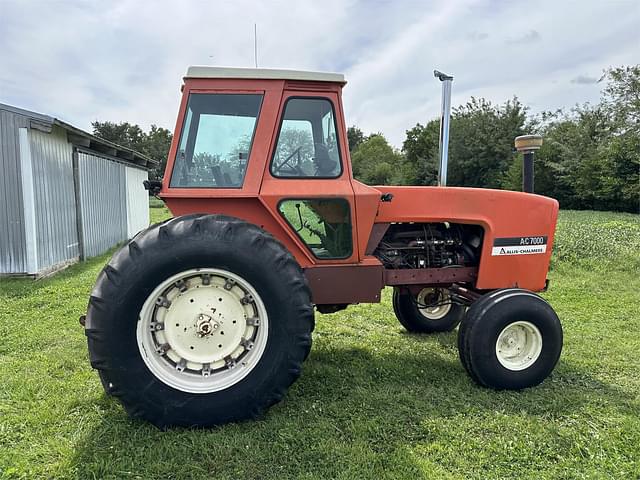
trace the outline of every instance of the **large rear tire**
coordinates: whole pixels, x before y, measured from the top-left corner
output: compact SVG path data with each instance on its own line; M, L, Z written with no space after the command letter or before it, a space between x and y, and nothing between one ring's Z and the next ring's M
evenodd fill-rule
M159 427L176 425L206 427L260 416L269 406L279 401L301 372L301 364L309 353L314 320L309 288L299 265L285 247L262 229L238 219L215 215L188 215L153 226L138 235L114 255L99 276L90 298L86 321L86 327L91 365L98 370L106 391L120 400L129 414L149 421Z
M393 306L395 315L407 331L415 333L428 333L452 331L461 321L465 312L465 307L452 302L446 289L424 288L415 296L401 288L395 287L393 295Z
M459 353L462 364L472 379L479 385L496 389L505 389L516 390L538 385L553 371L560 357L563 341L563 334L560 322L552 307L543 299L530 291L513 288L495 291L485 295L472 304L460 326L458 336Z

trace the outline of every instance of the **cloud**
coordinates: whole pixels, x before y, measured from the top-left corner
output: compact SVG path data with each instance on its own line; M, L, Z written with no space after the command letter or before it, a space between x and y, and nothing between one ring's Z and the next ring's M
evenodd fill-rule
M56 116L88 130L92 120L130 121L147 127L152 123L173 129L180 98L181 79L190 63L253 67L253 25L257 22L259 67L341 71L347 76L344 103L347 125L358 125L367 132L381 131L395 146L401 146L407 129L439 116L440 82L433 78L433 68L453 75L453 106L463 103L472 95L501 103L515 94L536 112L597 100L597 89L578 89L570 82L587 72L600 71L608 66L637 63L639 11L633 2L620 2L613 9L608 2L586 1L576 10L572 3L541 0L533 12L524 3L487 0L345 0L256 2L249 0L228 2L125 0L98 3L78 0L34 1L0 0L0 101ZM524 50L523 45L535 45L535 51Z
M473 41L480 41L485 40L489 38L489 34L485 32L477 32L475 31L468 34L467 37L468 38Z
M572 79L571 79L570 83L575 84L584 84L582 85L594 84L598 83L599 79L598 77L593 77L585 75L578 75L578 76Z
M507 43L512 44L528 44L537 42L541 40L541 36L539 32L535 30L530 30L530 31L518 37L512 38L507 39Z

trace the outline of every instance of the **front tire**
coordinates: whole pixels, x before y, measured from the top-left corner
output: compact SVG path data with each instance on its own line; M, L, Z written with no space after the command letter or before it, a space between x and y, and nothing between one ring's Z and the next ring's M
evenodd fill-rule
M534 293L521 289L511 288L489 293L473 303L462 322L459 329L458 340L459 353L462 364L473 380L480 385L497 389L518 390L538 385L554 370L562 350L563 334L560 322L552 307L543 299Z
M271 405L279 401L301 372L301 365L310 350L313 313L308 286L300 267L285 247L262 229L238 219L214 215L192 215L176 218L142 232L115 254L99 276L90 298L86 326L91 363L99 372L106 391L120 400L129 414L149 421L159 427L177 425L203 427L258 417Z
M395 287L393 295L393 306L395 315L407 331L415 333L428 333L452 331L461 321L465 312L465 307L452 302L447 290L434 288L424 288L415 296L400 287Z

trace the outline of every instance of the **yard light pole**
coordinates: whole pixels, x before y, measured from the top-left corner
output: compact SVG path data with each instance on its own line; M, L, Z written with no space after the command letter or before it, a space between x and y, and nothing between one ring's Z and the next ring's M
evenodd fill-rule
M448 153L449 133L451 102L451 90L453 77L434 69L434 76L442 82L442 94L439 143L439 154L440 160L438 178L438 186L446 186L447 182Z
M515 147L517 151L523 153L523 165L522 188L523 192L534 193L534 159L535 151L539 149L543 143L543 138L539 135L523 135L515 138Z

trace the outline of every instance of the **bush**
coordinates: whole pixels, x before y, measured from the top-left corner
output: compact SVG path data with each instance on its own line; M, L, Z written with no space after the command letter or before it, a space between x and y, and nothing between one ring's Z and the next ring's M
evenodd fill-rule
M163 208L165 207L165 203L160 199L156 197L150 197L149 200L149 207L152 208Z

